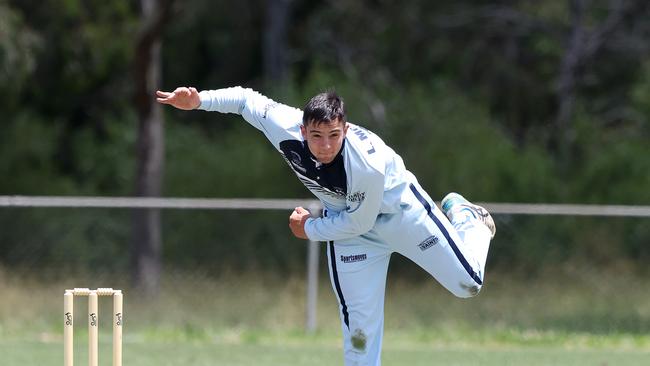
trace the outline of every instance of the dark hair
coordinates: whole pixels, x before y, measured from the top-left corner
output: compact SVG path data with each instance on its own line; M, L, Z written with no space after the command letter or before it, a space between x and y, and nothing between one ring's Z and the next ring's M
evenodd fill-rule
M334 121L339 120L345 123L345 112L343 100L333 91L326 91L311 98L305 106L303 110L303 125L307 126L310 123L314 123L319 124L324 122L327 123Z

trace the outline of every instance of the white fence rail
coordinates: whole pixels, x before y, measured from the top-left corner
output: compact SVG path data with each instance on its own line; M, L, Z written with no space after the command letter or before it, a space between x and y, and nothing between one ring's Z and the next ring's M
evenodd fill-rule
M320 208L320 201L307 199L218 199L196 198L165 198L143 197L86 197L64 196L0 196L0 207L38 207L123 208L184 209L246 209L267 210L292 209L298 206L309 208ZM493 214L536 215L606 216L643 217L650 217L650 206L612 205L562 204L532 204L475 202L485 207Z

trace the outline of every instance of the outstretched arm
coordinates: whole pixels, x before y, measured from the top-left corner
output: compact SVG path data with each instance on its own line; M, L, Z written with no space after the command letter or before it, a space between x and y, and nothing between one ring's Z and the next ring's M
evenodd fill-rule
M263 131L268 138L276 145L279 140L300 136L299 126L302 120L302 111L276 102L251 89L235 87L213 90L205 90L198 92L194 87L179 87L172 92L156 91L158 103L171 105L179 109L188 110L198 109L208 111L214 111L224 113L233 113L242 115L244 119L256 128ZM286 132L289 132L289 137Z
M186 110L192 110L198 108L201 103L200 97L198 91L193 87L178 87L172 92L156 91L157 99L159 103L171 105L179 109Z

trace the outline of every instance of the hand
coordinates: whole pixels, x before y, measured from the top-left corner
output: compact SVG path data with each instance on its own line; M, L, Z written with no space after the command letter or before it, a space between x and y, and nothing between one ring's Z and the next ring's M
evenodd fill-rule
M156 95L158 96L157 100L159 103L171 105L179 109L186 110L192 110L198 108L200 105L200 98L197 90L193 87L180 87L171 92L156 91Z
M302 207L296 207L292 213L289 218L289 226L294 236L301 239L308 239L308 238L305 232L304 227L306 220L311 217L311 213Z

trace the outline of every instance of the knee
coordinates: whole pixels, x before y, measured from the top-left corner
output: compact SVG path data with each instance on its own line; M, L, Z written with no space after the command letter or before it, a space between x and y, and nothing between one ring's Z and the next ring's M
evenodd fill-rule
M477 296L480 293L482 286L477 284L471 284L459 283L458 287L451 291L454 295L460 298L469 298Z
M360 329L356 329L351 336L350 341L351 339L351 344L353 348L356 352L364 352L366 351L367 341L367 335Z
M380 346L380 337L376 338L360 329L356 329L351 332L345 340L344 356L346 365L375 365L379 364Z

